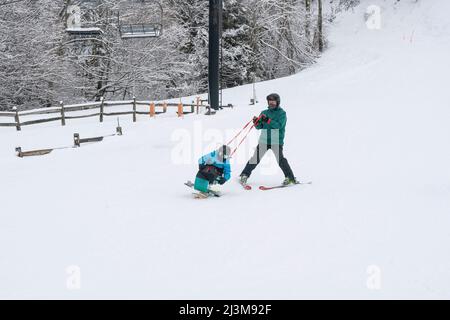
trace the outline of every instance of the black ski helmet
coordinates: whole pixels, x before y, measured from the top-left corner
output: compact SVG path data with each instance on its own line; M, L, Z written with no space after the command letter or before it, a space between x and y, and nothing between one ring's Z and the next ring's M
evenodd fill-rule
M277 107L281 106L280 105L281 100L279 95L277 93L273 93L267 96L267 100L273 100L277 102Z
M224 159L224 160L229 158L231 155L231 148L229 146L225 145L223 145L223 146L219 148L219 156Z

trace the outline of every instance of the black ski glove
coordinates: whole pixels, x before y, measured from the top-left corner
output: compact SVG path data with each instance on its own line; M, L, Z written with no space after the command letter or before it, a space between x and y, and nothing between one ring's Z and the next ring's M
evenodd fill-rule
M222 185L226 183L226 179L224 177L220 177L218 180L219 184Z

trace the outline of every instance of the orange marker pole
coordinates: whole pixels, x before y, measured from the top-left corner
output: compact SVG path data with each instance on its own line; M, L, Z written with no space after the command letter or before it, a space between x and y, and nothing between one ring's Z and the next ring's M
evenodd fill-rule
M155 109L155 105L156 104L152 103L150 105L150 117L154 117L156 113Z
M183 117L183 104L181 103L179 103L178 108L178 117Z

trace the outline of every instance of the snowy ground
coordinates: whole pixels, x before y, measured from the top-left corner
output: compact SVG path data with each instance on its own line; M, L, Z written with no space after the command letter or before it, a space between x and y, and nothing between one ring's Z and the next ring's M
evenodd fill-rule
M356 298L364 299L399 298L450 298L450 131L449 84L450 23L446 16L450 5L447 0L403 1L394 8L393 1L363 0L361 7L341 16L331 28L330 48L315 66L295 76L258 84L257 91L261 104L250 107L251 85L225 91L224 101L238 106L214 116L188 116L179 120L175 114L151 119L141 116L135 125L128 116L120 119L125 136L108 138L104 142L75 149L59 150L45 157L19 159L13 154L16 146L28 149L71 145L73 132L79 132L84 137L115 133L115 118L101 125L95 119L71 120L65 128L56 123L26 127L19 134L12 128L0 128L0 298L63 298L239 299ZM258 138L254 134L239 152L232 166L234 179L223 188L224 195L221 199L194 200L183 182L194 177L200 155L226 140L264 107L263 98L271 92L279 92L289 117L285 153L299 179L314 181L314 185L267 192L242 190L235 180ZM280 183L283 177L270 154L249 181L254 185ZM368 30L363 19L366 8L373 4L381 7L381 30ZM79 273L68 274L71 265L80 271L81 287L73 291Z

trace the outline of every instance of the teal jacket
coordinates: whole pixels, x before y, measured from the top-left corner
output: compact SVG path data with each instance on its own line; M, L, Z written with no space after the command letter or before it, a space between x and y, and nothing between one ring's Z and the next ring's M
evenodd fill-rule
M286 112L280 107L273 109L267 109L262 112L261 115L264 114L269 118L268 122L259 121L255 129L262 130L262 132L259 141L260 144L275 145L284 145L285 131L287 120Z
M210 153L201 157L198 161L199 165L212 165L219 169L219 170L223 175L224 178L227 182L231 177L231 167L229 159L226 159L224 163L218 159L218 156L217 151L214 151Z

